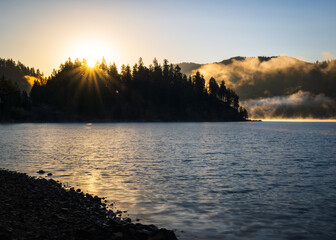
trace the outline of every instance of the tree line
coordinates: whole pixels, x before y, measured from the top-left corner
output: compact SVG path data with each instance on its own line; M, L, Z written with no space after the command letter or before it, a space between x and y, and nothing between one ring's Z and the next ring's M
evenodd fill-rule
M162 66L155 58L149 66L145 66L141 58L133 67L122 65L119 71L115 63L107 65L104 58L93 67L89 67L85 59L81 61L77 59L73 61L69 58L58 70L54 70L51 76L47 78L37 77L29 94L20 92L15 84L9 86L11 81L2 76L0 87L0 120L13 119L32 121L225 121L246 120L248 116L246 110L239 105L239 97L235 92L226 88L224 80L219 83L212 77L207 84L203 76L198 72L192 76L187 76L181 72L181 68L177 65L169 64L168 60L164 60ZM15 100L10 100L3 92L12 92Z

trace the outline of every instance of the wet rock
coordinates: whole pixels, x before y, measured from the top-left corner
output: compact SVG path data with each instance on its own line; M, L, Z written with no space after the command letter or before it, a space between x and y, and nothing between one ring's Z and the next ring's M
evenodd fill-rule
M4 227L2 226L0 226L0 239L5 240L10 240L12 239L12 235L11 231L10 231Z
M46 172L44 170L40 170L36 173L40 174L44 174Z
M93 199L92 195L91 195L87 193L86 192L86 196L85 194L86 198L89 198L87 199L91 200Z
M100 203L101 202L101 198L97 197L99 196L94 196L93 200L96 202Z
M116 238L122 238L123 237L123 233L122 232L118 232L113 234Z
M177 239L173 231L168 230L164 229L161 229L159 230L147 239L150 240L177 240Z
M0 239L94 239L124 239L145 240L149 239L154 240L176 240L175 234L171 231L163 229L159 229L153 225L145 225L138 223L134 224L129 218L122 219L117 216L123 213L119 210L116 212L106 209L105 203L101 203L101 198L87 194L84 195L78 188L76 191L72 188L66 191L62 184L51 179L37 178L30 177L25 174L0 169Z
M159 230L156 226L151 224L152 225L146 225L146 226L149 230L154 232ZM163 230L165 230L164 228Z
M47 176L52 176L53 174L52 173L48 173Z

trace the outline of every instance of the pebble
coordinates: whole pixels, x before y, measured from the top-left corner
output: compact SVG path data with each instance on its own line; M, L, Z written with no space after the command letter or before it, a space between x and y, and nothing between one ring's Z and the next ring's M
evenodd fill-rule
M29 177L28 175L6 170L0 170L0 239L96 239L100 240L107 239L176 240L175 232L164 229L159 229L153 225L144 225L140 223L133 224L130 218L122 219L116 215L123 213L120 211L114 212L105 208L102 198L88 194L84 194L73 188L66 190L62 184L51 179Z

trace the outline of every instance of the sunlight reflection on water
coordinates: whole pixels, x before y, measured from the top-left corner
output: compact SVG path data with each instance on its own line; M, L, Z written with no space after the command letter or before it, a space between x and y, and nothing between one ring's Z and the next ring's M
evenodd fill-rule
M332 239L336 236L335 224L336 220L336 157L336 123L251 123L131 123L109 124L30 124L0 125L0 150L1 154L0 167L23 172L37 176L37 171L41 169L52 172L53 178L96 195L107 197L110 203L114 202L117 209L129 211L124 216L129 216L134 220L140 218L142 223L152 223L164 228L177 229L177 235L182 239L287 239L291 238Z

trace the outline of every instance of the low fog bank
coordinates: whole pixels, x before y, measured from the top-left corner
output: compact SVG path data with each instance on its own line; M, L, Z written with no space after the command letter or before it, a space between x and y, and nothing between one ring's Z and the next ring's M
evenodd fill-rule
M227 86L235 91L239 96L243 106L248 110L250 118L256 119L275 118L336 118L336 60L331 60L322 62L310 63L295 58L284 56L277 57L236 57L216 63L202 65L198 68L192 71L193 75L198 70L208 81L212 76L219 82L224 80Z
M322 94L318 95L314 95L308 92L299 91L291 95L285 96L277 96L269 98L264 98L257 100L250 100L242 101L242 104L247 110L251 119L336 119L336 101Z

